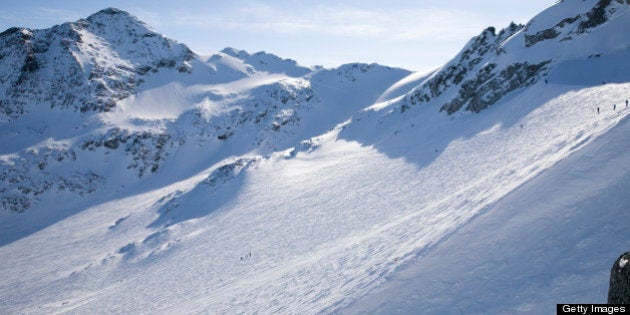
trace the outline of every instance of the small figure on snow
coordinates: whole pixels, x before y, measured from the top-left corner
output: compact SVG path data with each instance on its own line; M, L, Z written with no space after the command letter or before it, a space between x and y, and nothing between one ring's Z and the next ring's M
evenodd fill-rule
M243 261L244 261L252 257L252 255L250 251L249 253L247 253L243 256L240 257L240 260Z
M616 104L613 104L613 110L616 110Z
M598 106L597 108L597 112L599 115L600 111L600 109Z
M628 106L628 102L629 104L628 100L625 101L626 107L627 109Z

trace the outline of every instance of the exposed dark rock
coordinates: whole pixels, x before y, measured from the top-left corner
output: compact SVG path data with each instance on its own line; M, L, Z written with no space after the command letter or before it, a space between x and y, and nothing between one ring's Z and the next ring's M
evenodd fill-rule
M220 140L226 140L234 134L231 132L227 132L229 133L225 133L218 136L216 137Z
M590 12L586 13L588 19L580 23L578 29L578 33L582 33L590 29L598 26L604 23L608 20L606 14L606 8L611 4L612 0L600 0L594 8Z
M98 14L112 15L123 14L127 14L126 12L116 8L110 7L105 9L104 9L96 13L95 15Z
M484 30L480 35L473 38L459 55L454 60L420 88L415 90L408 98L408 104L401 105L400 111L404 112L410 108L410 105L416 105L429 102L433 99L438 97L450 88L461 84L463 87L466 78L475 73L476 78L473 80L479 80L479 76L494 66L490 65L486 65L481 70L476 70L481 66L484 59L491 54L500 54L505 52L499 48L501 43L525 27L519 24L511 23L508 27L501 30L497 36L495 27L490 27ZM466 89L472 88L471 83L467 81L468 85Z
M576 16L570 18L566 18L564 19L555 26L561 27L565 27L565 25L572 24L580 18L580 15L576 15Z
M23 29L22 28L16 27L12 27L0 33L0 39L4 39L6 37L10 36L19 32Z
M611 269L610 282L608 297L608 304L630 304L630 251L623 254L616 260Z
M498 73L495 72L496 64L489 64L478 71L474 78L466 81L462 84L457 97L442 106L440 111L445 111L449 114L456 112L466 104L466 110L478 112L495 103L508 93L517 89L531 85L537 81L536 77L545 67L550 61L545 61L537 64L519 63L514 63L503 69Z
M235 178L243 171L254 165L254 164L258 162L258 158L241 158L233 162L223 165L219 167L210 174L203 182L203 183L208 185L212 187L216 187L221 184L225 183Z
M117 128L112 128L103 135L84 140L80 147L85 150L93 151L101 147L111 150L115 150L123 148L132 159L127 168L136 170L139 177L142 177L147 169L152 173L158 170L160 164L168 155L166 148L167 143L173 146L177 143L171 139L171 135L164 133L153 133L148 131L134 132Z
M34 54L28 54L26 58L23 66L21 70L23 72L34 72L39 69L39 66Z
M286 159L294 158L299 152L312 152L312 151L317 149L320 147L320 143L318 141L311 139L303 141L300 144L292 148L289 153L285 158Z
M537 33L533 35L525 35L525 39L526 47L529 47L541 41L542 41L555 38L561 34L558 31L553 28L549 29L546 29Z
M72 192L81 196L94 192L101 184L104 180L102 177L92 172L75 172L71 174L57 175L46 171L42 168L34 169L29 170L28 166L33 163L24 157L15 161L16 165L9 166L5 165L0 165L0 179L4 184L0 191L0 208L10 212L18 213L23 212L38 203L40 196L51 191L61 192L64 191ZM33 159L39 159L41 164L53 160L60 162L67 158L70 162L75 160L74 154L67 151L53 151L55 150L37 154L45 154L45 156L34 156ZM66 156L66 158L61 158L61 156ZM56 154L60 156L53 156Z
M557 38L561 33L557 30L575 22L580 19L580 15L575 16L570 18L566 18L561 21L551 28L540 31L533 35L525 34L525 41L526 47L530 47L542 41Z
M272 130L276 131L280 130L281 125L276 122L272 122L271 126Z
M2 196L0 199L0 203L3 208L11 212L18 213L22 213L31 206L29 200L25 195L21 194L12 194L14 195Z

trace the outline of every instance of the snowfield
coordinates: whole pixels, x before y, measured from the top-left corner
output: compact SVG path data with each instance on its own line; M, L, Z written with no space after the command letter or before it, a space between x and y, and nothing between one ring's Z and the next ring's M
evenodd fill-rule
M606 303L610 268L616 255L626 250L630 236L628 229L630 202L624 192L629 190L630 176L627 165L630 158L628 154L630 123L627 116L628 109L624 109L623 120L614 128L511 192L484 210L482 214L441 242L433 250L422 253L391 275L386 276L382 285L339 313L346 314L366 313L429 314L459 313L474 314L534 314L553 313L557 303Z
M592 21L586 12L606 1L588 0L576 8L560 2L525 26L513 25L503 31L486 30L446 66L426 75L377 65L352 64L333 69L305 67L266 53L251 54L229 48L212 56L185 56L181 70L167 66L138 76L143 80L110 110L85 114L74 112L65 117L54 109L40 109L33 100L25 113L1 121L0 171L5 170L0 193L21 191L33 202L22 212L0 211L0 314L103 313L184 313L339 314L551 313L557 303L605 303L610 265L629 245L630 200L626 193L630 187L630 108L625 104L630 97L630 42L625 34L630 22L626 5L608 1L606 22L582 31L581 21ZM33 182L59 180L64 188L33 194L13 178ZM531 47L524 47L527 36L550 28L558 28L557 37L533 36ZM63 157L51 162L37 168L42 153ZM179 54L185 47L165 39ZM577 16L573 22L556 23Z
M276 154L253 161L216 189L204 181L213 169L163 188L140 193L141 186L127 192L126 197L88 207L59 222L2 247L3 294L8 312L97 312L106 308L126 312L222 312L305 313L330 312L349 303L392 276L401 266L405 270L424 263L424 256L438 251L433 268L448 267L448 279L478 279L479 275L465 272L470 265L483 267L488 256L522 269L536 267L528 277L514 275L521 281L572 281L570 275L580 276L583 264L602 278L598 284L592 275L584 276L600 289L583 298L603 298L608 264L592 267L593 261L607 262L630 236L623 228L626 216L614 200L627 204L626 199L609 192L610 198L597 209L561 210L577 202L584 189L599 191L628 177L624 122L616 136L599 137L615 127L630 111L606 109L598 116L593 106L605 106L630 94L630 84L609 85L566 92L536 108L523 108L524 114L510 110L519 101L541 96L534 87L504 105L490 109L488 115L501 119L489 124L487 117L468 114L451 120L444 116L416 129L410 127L396 135L405 141L390 137L386 148L343 139L341 127L318 139L320 147L310 152ZM553 238L534 238L528 246L545 246L532 254L518 251L529 247L511 235L525 229L539 230L541 222L523 213L532 211L532 216L568 222L586 220L566 225L546 223L542 232L572 240L583 235L584 246L571 246L561 255L578 258L576 265L566 264L561 271L570 278L563 280L545 274L555 270L548 252L564 251L563 243ZM487 255L480 254L460 243L447 248L446 237L471 224L491 224L500 230L476 229L465 241L488 246L486 237L499 242L501 251L485 248ZM572 177L554 169L554 165L576 151L587 156L562 167L575 173ZM519 229L500 228L502 221L480 222L474 218L503 210L506 222ZM593 161L605 168L611 177L578 173ZM546 183L535 192L522 193L518 188L532 178ZM603 152L614 162L579 149L606 146L615 147ZM450 285L435 286L436 279L430 279L429 295L440 289L449 297ZM440 147L438 138L446 139L450 132L464 134ZM594 217L605 231L587 225ZM505 210L500 208L510 197L517 199ZM3 220L3 232L9 229L13 220ZM534 205L550 198L541 211ZM499 272L499 280L508 281L513 278ZM595 213L593 218L581 218L585 213ZM462 254L473 255L462 262ZM551 189L560 184L572 187ZM486 288L495 288L486 279ZM38 216L36 211L23 216ZM418 298L420 305L430 303ZM554 181L555 176L568 183ZM586 208L595 204L584 201ZM516 257L526 255L520 263ZM575 103L594 104L587 107Z

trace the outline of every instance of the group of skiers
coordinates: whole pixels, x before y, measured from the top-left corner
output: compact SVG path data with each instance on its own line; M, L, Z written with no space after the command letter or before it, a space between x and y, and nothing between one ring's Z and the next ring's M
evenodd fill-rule
M625 107L628 108L629 102L629 100L626 100L625 103ZM616 104L613 104L613 110L616 110ZM599 115L600 111L600 109L598 106L597 108L597 112Z
M240 260L243 261L252 257L252 253L250 252L244 256L242 256L241 255Z

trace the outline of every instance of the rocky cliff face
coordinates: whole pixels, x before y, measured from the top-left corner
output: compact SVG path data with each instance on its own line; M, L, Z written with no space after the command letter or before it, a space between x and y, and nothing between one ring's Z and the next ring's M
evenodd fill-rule
M630 251L623 254L616 260L611 269L610 283L608 297L608 304L630 304Z

